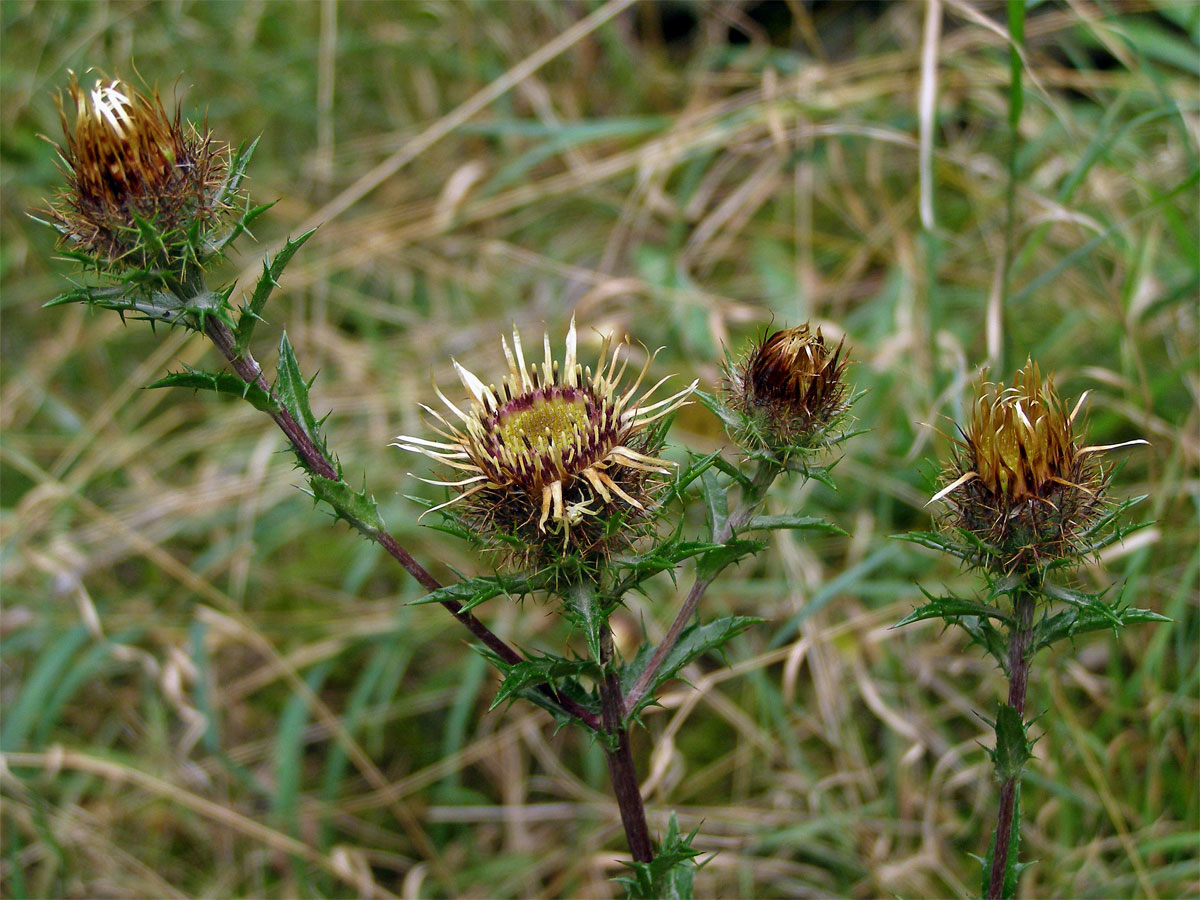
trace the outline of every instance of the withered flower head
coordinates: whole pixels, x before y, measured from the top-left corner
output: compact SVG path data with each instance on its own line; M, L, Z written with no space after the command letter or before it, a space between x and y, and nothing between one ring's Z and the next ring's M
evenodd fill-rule
M51 205L49 213L65 244L106 266L122 265L147 268L178 247L194 224L210 225L227 210L217 194L228 165L228 148L181 121L179 110L170 118L156 93L151 99L121 80L99 81L86 93L72 72L67 90L74 110L74 129L70 128L61 96L57 102L66 145L57 147L70 185ZM138 220L152 227L163 247L148 246Z
M428 482L457 489L457 496L434 510L461 504L459 518L484 542L509 548L517 557L536 558L552 532L565 550L595 551L610 538L628 535L622 527L615 536L610 527L615 514L636 518L646 507L656 474L667 474L672 463L649 455L658 449L647 427L681 407L696 384L657 402L646 402L666 379L638 394L654 356L650 356L631 385L622 384L629 359L627 341L619 342L609 357L612 338L605 336L595 371L578 363L576 327L572 317L561 366L552 353L548 334L544 338L544 363L526 363L519 334L514 329L512 346L501 340L510 373L498 385L486 385L454 360L454 367L471 400L462 410L435 387L436 393L453 415L454 422L427 406L421 406L435 421L431 426L445 440L435 441L402 435L392 445L430 457L466 475L460 480Z
M1079 535L1104 511L1107 477L1096 454L1133 443L1082 447L1075 426L1086 392L1069 413L1055 391L1052 380L1043 381L1037 364L1029 360L1010 386L980 379L969 420L956 443L956 457L947 473L948 484L929 501L946 499L953 510L953 522L998 550L1004 567L1009 570L1076 554Z
M833 349L826 343L819 328L814 333L805 325L773 333L754 346L739 362L728 368L724 393L726 403L743 418L745 425L738 429L737 440L753 449L816 448L828 442L830 426L835 425L847 408L847 387L841 378L849 360L843 353L844 339Z

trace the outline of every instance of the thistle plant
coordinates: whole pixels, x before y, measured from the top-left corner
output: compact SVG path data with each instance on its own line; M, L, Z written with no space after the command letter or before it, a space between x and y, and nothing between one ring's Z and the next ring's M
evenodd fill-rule
M394 445L437 462L446 472L429 482L451 492L445 503L420 500L441 528L482 548L485 571L444 586L390 534L370 493L350 483L309 400L310 385L284 332L272 382L250 351L265 308L287 265L313 232L297 236L264 262L262 276L239 306L215 273L227 250L268 207L252 205L241 187L255 144L232 150L119 79L104 79L86 94L72 75L68 88L74 123L63 112L64 144L58 148L69 186L38 219L56 230L62 254L83 264L80 283L46 305L78 302L205 335L226 359L231 372L186 368L149 385L212 391L242 398L271 417L285 434L313 498L397 561L428 592L415 603L439 603L470 631L503 680L492 707L523 698L548 711L559 725L580 726L602 745L633 862L625 883L631 896L689 896L698 852L672 818L658 842L647 825L630 734L664 685L700 656L716 652L759 620L741 615L702 623L696 614L707 587L725 568L764 549L765 543L745 536L776 529L840 530L817 517L760 512L776 479L789 473L833 484L821 456L848 436L849 390L843 380L847 358L806 326L772 334L728 368L726 382L715 395L650 379L656 353L647 353L638 366L630 340L604 335L594 364L581 363L574 318L558 357L547 334L540 363L527 361L519 333L500 341L508 372L490 383L453 361L467 399L456 400L434 387L446 413L425 405L432 436L400 435ZM497 596L539 598L556 606L586 647L585 654L550 649L523 653L488 629L473 609ZM692 585L661 643L645 642L625 660L617 653L609 621L631 592L647 592L650 579L666 572L675 582L686 566L694 569ZM695 397L720 417L739 450L668 458L668 432L675 412ZM707 516L703 535L688 534L686 509L700 501Z
M937 617L966 630L973 642L994 658L1008 677L1007 702L999 704L994 721L995 742L990 754L999 788L997 826L982 867L981 893L990 899L1015 897L1018 878L1025 865L1018 862L1021 811L1020 790L1023 769L1032 755L1026 701L1032 660L1037 651L1086 632L1166 619L1158 614L1105 599L1106 590L1090 594L1063 582L1074 567L1144 525L1120 525L1121 516L1142 497L1116 502L1107 496L1113 469L1104 467L1102 453L1146 441L1136 440L1105 446L1082 446L1084 429L1079 419L1086 393L1070 409L1030 360L1009 385L979 379L968 421L960 428L951 463L943 476L944 485L929 501L945 503L940 531L906 534L904 539L946 552L979 573L985 585L981 597L933 596L898 625Z

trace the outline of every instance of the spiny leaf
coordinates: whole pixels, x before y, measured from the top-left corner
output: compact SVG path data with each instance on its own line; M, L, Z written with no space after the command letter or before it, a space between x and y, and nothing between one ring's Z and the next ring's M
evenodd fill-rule
M260 138L256 138L248 144L243 141L232 155L226 177L216 194L217 201L224 201L234 196L239 191L247 169Z
M501 704L515 699L529 689L541 684L555 685L565 679L576 679L580 677L597 678L601 677L600 667L589 659L570 659L549 654L545 655L530 654L523 662L513 665L497 663L503 675L503 682L489 709L494 709Z
M1106 607L1103 613L1088 607L1073 607L1045 618L1035 626L1032 650L1036 651L1064 639L1093 631L1111 628L1115 631L1129 625L1150 622L1172 622L1169 618L1151 610L1131 607Z
M299 423L309 437L318 448L324 451L324 442L319 429L320 424L311 411L309 400L309 389L310 383L305 381L300 371L294 352L285 332L281 337L277 370L276 392L282 403Z
M499 595L522 596L531 592L537 585L532 578L512 578L497 576L479 576L447 585L415 600L409 601L407 605L416 605L453 601L459 604L464 611L469 610L491 598Z
M629 712L629 718L635 717L639 711L652 702L659 688L667 681L675 677L683 667L706 653L719 650L730 640L750 627L763 621L758 617L735 616L716 620L706 625L694 624L686 628L655 674L643 700ZM627 690L639 678L649 660L650 654L639 653L633 662L623 667L621 675L623 685Z
M577 584L570 587L563 598L563 609L569 621L583 632L592 660L600 661L601 656L600 642L602 631L607 628L609 610L605 606L602 598L589 584Z
M969 562L975 560L975 554L968 548L944 534L936 532L908 532L910 533L892 535L892 539L904 541L928 548L944 552L961 560Z
M654 549L630 558L614 560L614 569L627 570L630 574L620 582L620 593L627 591L654 575L667 570L672 570L680 563L690 558L721 548L724 545L706 541L689 541L669 540Z
M375 501L365 490L355 491L343 480L332 480L310 473L309 482L313 497L317 500L326 502L336 512L336 517L345 521L362 534L372 537L386 530Z
M724 569L746 557L757 553L765 548L766 544L759 541L740 539L732 539L703 553L697 560L697 577L701 579L712 579Z
M1004 782L1011 778L1019 778L1025 764L1031 756L1025 724L1017 710L1008 704L999 704L995 723L996 745L990 753L995 767L995 775L999 781Z
M287 265L300 247L314 234L316 229L311 229L294 240L288 239L283 247L273 259L268 256L263 263L263 272L248 303L242 307L235 334L235 350L240 354L246 350L257 322L261 320L261 313L274 288L278 286L278 281Z
M721 534L728 520L727 492L718 482L715 474L710 468L701 475L701 492L704 500L710 526L710 532L715 539Z
M707 455L692 458L687 466L678 469L670 489L670 495L675 498L680 498L688 486L698 478L716 462L721 455L719 450Z
M741 426L741 418L728 408L716 397L703 391L697 390L692 394L702 405L721 420L725 426L736 428Z
M651 862L638 862L624 863L633 871L630 875L615 879L626 886L627 897L633 900L689 900L693 897L694 875L698 866L694 859L702 854L690 845L698 832L698 828L685 837L681 836L675 815L672 811L664 838L657 849Z
M556 730L569 724L579 722L578 717L567 711L550 696L538 689L536 685L529 685L515 695L549 712L555 721ZM592 695L573 679L564 679L554 686L558 693L573 700L582 708L599 717L601 708ZM485 653L494 662L494 657Z
M789 514L780 515L755 515L744 528L744 531L788 529L810 529L826 531L833 534L846 535L845 531L838 526L822 518Z
M279 412L280 406L269 393L256 384L245 382L231 373L212 373L193 368L185 365L185 371L170 374L146 386L150 388L183 387L198 390L207 390L237 396L246 400L259 410L273 414Z
M162 235L150 220L146 219L131 211L131 214L142 242L148 248L158 257L165 257L167 253Z
M956 620L957 624L969 633L971 642L978 645L996 660L1004 671L1007 672L1007 641L991 623L987 617L971 616L964 616Z
M974 616L984 618L991 618L1010 623L1012 618L996 607L974 600L952 596L936 597L920 587L922 592L930 602L918 608L893 626L897 628L919 621L935 618L941 618L949 624L957 624L962 616Z

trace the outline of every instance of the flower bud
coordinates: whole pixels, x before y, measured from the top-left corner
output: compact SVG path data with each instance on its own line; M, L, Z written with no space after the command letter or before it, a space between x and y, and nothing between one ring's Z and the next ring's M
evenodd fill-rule
M1010 386L981 380L953 462L945 477L948 483L932 500L946 499L953 511L952 523L967 530L994 549L1004 569L1011 570L1078 554L1080 537L1104 510L1107 479L1096 453L1115 447L1080 447L1075 422L1084 398L1069 413L1050 380L1043 382L1037 364L1029 360Z
M104 269L176 267L196 225L211 226L229 209L219 197L228 164L228 148L182 123L178 112L170 118L156 93L151 99L120 80L98 81L89 93L83 90L72 72L67 90L75 113L73 130L68 123L61 96L57 102L66 145L58 147L69 185L48 210L63 242Z
M749 449L788 450L817 449L831 442L830 433L841 421L847 408L847 387L842 378L849 359L843 354L844 340L831 350L818 328L814 334L806 325L773 333L751 349L742 360L728 368L723 400L740 418L734 438Z

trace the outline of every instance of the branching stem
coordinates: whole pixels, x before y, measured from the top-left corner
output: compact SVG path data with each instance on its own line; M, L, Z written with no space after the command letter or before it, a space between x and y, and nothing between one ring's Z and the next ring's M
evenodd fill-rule
M657 673L691 620L699 603L708 587L720 572L713 572L705 575L698 575L665 636L625 698L624 707L626 716L638 707L653 683ZM724 525L714 529L713 543L724 543L749 522L761 505L767 489L784 469L773 460L760 459L755 474L744 491L738 507L727 519Z
M260 366L248 351L238 352L233 334L227 324L214 316L209 316L204 323L205 332L229 362L240 378L247 383L256 385L274 396ZM271 415L311 472L331 480L341 480L333 463L324 455L288 409L280 403L280 411ZM506 663L515 665L525 661L520 653L509 645L472 614L455 601L448 599L439 602L481 642ZM360 532L377 543L428 591L438 590L443 585L422 566L388 532L371 530ZM541 684L537 689L571 715L579 719L591 729L598 730L602 725L595 715L548 684Z

